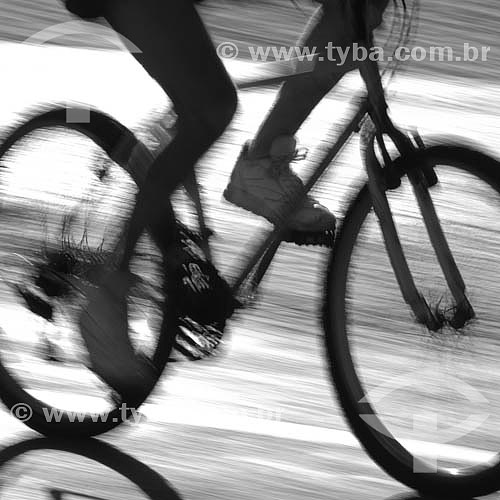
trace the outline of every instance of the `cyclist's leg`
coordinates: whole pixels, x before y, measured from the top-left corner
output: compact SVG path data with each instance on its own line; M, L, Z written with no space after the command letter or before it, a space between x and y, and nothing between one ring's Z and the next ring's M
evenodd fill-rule
M316 11L307 28L301 45L308 47L310 53L315 52L321 54L316 60L312 71L307 72L310 62L303 68L297 68L302 75L289 80L283 84L273 108L266 118L252 143L245 145L233 169L230 181L223 195L230 202L264 217L274 223L279 222L279 216L287 200L294 195L303 182L289 166L296 156L296 141L294 135L314 108L347 72L356 68L352 57L344 58L339 65L338 55L351 55L353 42L356 38L354 24L348 21L353 16L344 0L330 0ZM335 227L335 216L311 196L307 196L288 222L291 229L298 231L298 241L301 241L300 232L312 233L318 242L325 241L324 234L328 236ZM389 0L371 0L367 20L371 30L381 23L381 15ZM343 48L343 52L338 52L335 47Z
M236 107L235 89L216 54L210 39L190 0L109 0L105 17L114 29L127 38L143 52L134 55L171 98L178 114L177 133L170 145L159 156L149 171L145 185L140 191L130 224L126 252L122 270L126 270L136 242L146 225L152 229L153 236L164 250L176 237L175 222L169 196L197 161L224 130L231 119ZM111 272L89 296L88 303L80 315L80 330L87 346L93 370L128 401L143 393L145 385L151 385L156 379L155 369L146 359L138 357L128 335L127 316L127 295L131 281L127 272Z
M304 34L297 44L302 47L308 47L322 53L323 60L317 60L313 70L305 73L301 76L287 81L283 84L273 107L262 124L252 144L252 150L256 157L267 155L275 138L282 135L293 136L304 122L314 108L323 98L342 78L349 71L355 68L351 65L340 65L335 61L329 61L325 52L325 48L330 41L333 46L347 47L352 44L353 35L343 17L340 2L331 2L317 9L309 21ZM297 67L298 72L308 69L308 64L298 62Z
M286 81L282 86L273 107L260 127L252 145L252 150L256 157L267 155L275 138L281 135L294 135L314 108L345 74L336 67L336 72L324 71L325 63L316 62L314 70L303 74L303 76ZM334 30L340 13L335 13L327 7L319 7L313 15L309 22L304 36L298 45L311 48L315 47L318 52L332 39L331 33L339 37L339 30ZM297 65L297 72L303 71L301 63ZM335 45L340 45L337 38ZM318 71L321 64L322 71ZM304 71L308 68L305 64Z
M128 253L132 250L147 221L160 245L168 245L175 236L172 210L169 200L169 196L199 159L227 127L236 109L236 91L191 0L108 0L106 18L113 28L128 39L143 52L133 54L144 68L160 85L172 100L178 117L176 136L168 147L159 156L152 166L145 185L138 197L138 202L130 223Z
M316 64L313 71L290 80L283 84L273 108L259 130L255 139L249 146L245 145L234 167L229 184L224 192L224 197L230 202L264 217L275 224L279 222L279 217L287 200L294 196L303 183L289 166L296 154L295 133L316 105L344 75L345 69L324 61ZM335 216L311 196L307 196L288 222L290 229L299 233L306 232L315 236L317 242L330 241L329 236L336 226ZM310 50L321 50L327 43L333 30L335 45L341 45L342 35L345 31L340 13L330 6L317 10L310 22L306 32L304 45L308 46Z

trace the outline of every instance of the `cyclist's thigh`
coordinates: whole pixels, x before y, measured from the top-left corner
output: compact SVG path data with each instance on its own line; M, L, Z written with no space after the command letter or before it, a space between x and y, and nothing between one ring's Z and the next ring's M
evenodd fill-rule
M172 100L179 116L196 116L201 119L215 110L221 114L234 112L236 96L233 84L217 54L205 27L195 8L190 0L108 0L107 5L106 18L113 28L139 48L142 53L133 53L136 58L165 91Z

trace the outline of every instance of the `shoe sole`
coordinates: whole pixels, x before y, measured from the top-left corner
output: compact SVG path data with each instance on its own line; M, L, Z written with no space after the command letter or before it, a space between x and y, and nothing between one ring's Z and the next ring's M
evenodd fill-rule
M223 192L223 198L230 203L259 216L264 218L274 225L278 225L278 218L271 217L262 210L263 205L261 200L245 190L229 185ZM290 230L300 233L315 233L322 234L323 232L334 231L336 224L335 224L330 228L321 230L313 231L309 228L303 227L290 227Z
M264 218L274 225L278 224L278 220L270 217L262 211L262 201L250 193L241 189L229 185L224 191L223 194L224 199L230 203L254 214Z

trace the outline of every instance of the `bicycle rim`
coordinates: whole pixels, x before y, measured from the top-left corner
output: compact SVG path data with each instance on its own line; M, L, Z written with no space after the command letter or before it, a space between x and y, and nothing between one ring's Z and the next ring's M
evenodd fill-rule
M16 415L28 425L45 434L90 435L108 430L134 415L90 369L86 351L79 333L78 318L88 288L94 286L103 267L113 263L113 249L133 207L136 187L130 176L84 133L62 126L42 123L16 138L0 158L0 251L2 262L0 277L0 294L3 306L0 322L0 377L3 382L2 400L11 408L21 404L30 405L31 418L25 419L25 414ZM160 376L172 344L160 334L173 326L168 317L161 318L164 302L162 257L147 236L142 236L130 267L140 280L128 296L128 315L130 336L136 349L152 360ZM55 281L42 270L57 268ZM145 389L144 400L152 388Z
M430 192L452 251L466 284L469 297L476 311L476 318L459 332L447 326L433 334L415 323L408 306L404 303L388 259L378 223L372 209L368 188L364 188L350 208L333 252L328 275L324 308L326 342L333 378L341 405L354 432L373 459L396 479L422 492L457 498L491 493L498 488L500 442L496 432L498 411L500 407L496 363L500 350L500 337L497 332L500 321L498 288L500 268L498 247L500 230L500 203L498 163L484 155L462 148L430 148L421 159L435 165L439 183ZM453 304L429 241L408 181L404 178L401 188L387 194L412 273L420 290L438 314L450 316Z

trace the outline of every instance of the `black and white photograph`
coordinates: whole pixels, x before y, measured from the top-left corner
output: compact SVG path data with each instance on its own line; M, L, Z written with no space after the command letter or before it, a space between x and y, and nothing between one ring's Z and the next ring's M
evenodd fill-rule
M0 500L500 500L500 6L495 0L0 0L0 467Z

